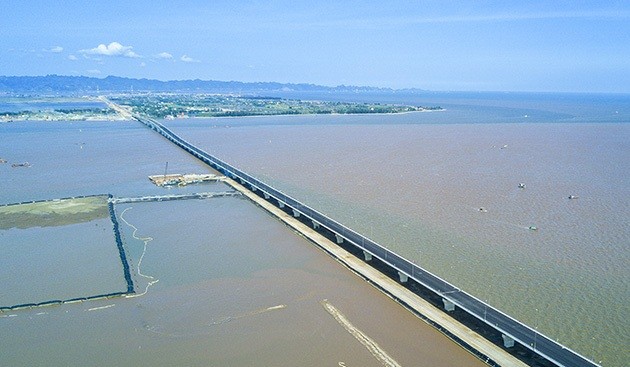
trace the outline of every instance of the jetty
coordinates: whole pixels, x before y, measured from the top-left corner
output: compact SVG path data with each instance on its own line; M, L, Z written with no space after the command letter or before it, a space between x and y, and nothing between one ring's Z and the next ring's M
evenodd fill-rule
M225 180L225 176L216 175L212 174L165 174L163 175L156 175L148 176L149 180L156 185L161 187L168 186L185 186L189 184L201 183L206 182L213 182Z
M210 192L186 194L170 195L145 196L139 197L127 197L121 198L111 197L107 200L113 204L137 203L144 202L155 202L179 200L200 199L205 199L221 197L239 197L243 195L239 192L235 191L225 191L221 192Z

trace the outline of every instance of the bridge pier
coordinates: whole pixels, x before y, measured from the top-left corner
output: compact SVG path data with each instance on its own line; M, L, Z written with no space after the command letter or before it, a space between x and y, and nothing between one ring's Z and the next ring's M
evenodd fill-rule
M514 347L515 342L513 338L504 334L502 334L503 342L505 348L509 348Z
M408 275L403 273L399 271L398 270L399 279L401 283L406 283L408 280Z
M455 310L455 304L449 300L442 298L442 299L444 305L444 309L449 312L451 312Z
M269 199L270 197L270 195L268 193L264 192L263 193L265 199Z
M368 261L372 260L372 254L364 250L363 252L365 261Z
M320 224L317 222L313 220L312 223L314 229L316 229L320 228Z
M567 361L564 366L597 367L594 363L563 346L545 338L541 338L535 346L533 353L548 361ZM338 244L341 244L344 240L341 233L347 234L345 227L329 221L328 217L315 213L313 218L307 213L311 213L311 208L303 206L290 197L284 195L273 188L268 189L274 193L274 200L277 200L280 208L292 209L295 217L303 213L306 221L316 218L322 223L327 223L327 228L334 234ZM225 168L221 167L222 162L207 153L202 151L180 138L156 121L152 119L145 119L134 113L133 117L148 126L179 146L213 167L220 167L219 172L225 172ZM451 333L462 340L462 345L467 344L473 349L480 347L478 351L483 355L487 355L489 359L506 361L505 365L514 364L509 360L503 359L509 357L503 348L491 349L481 344L477 337L457 327L445 326ZM492 316L498 321L486 325L502 335L504 348L514 347L515 339L508 335L503 334L502 330L514 330L513 335L528 335L531 329L501 313ZM472 307L461 310L479 318L479 310L484 310L483 319L487 321L486 314L488 305L478 300L472 300ZM380 277L366 277L377 284L383 284L383 288L394 296L398 293L398 289L389 283L381 282ZM358 252L363 250L359 244L368 238L350 233L348 238L351 244L356 243ZM450 283L440 279L425 278L430 281L436 281L439 289L455 289ZM414 266L403 258L399 262L404 266L399 268L409 272L414 271ZM397 255L386 249L380 250L377 246L375 252L385 260L389 254ZM425 277L424 270L420 268L413 273L415 279L419 274L418 281L423 284ZM408 282L408 276L401 271L397 271L401 283ZM455 310L454 304L443 299L445 310ZM278 212L278 216L283 220L290 220L290 217ZM359 273L363 272L353 265L347 265ZM246 186L252 186L241 179L237 178ZM301 207L302 213L292 207ZM284 198L285 202L278 200L279 196ZM281 210L285 213L292 213L288 210ZM343 256L333 255L339 257L343 262ZM310 236L308 232L304 232L305 236ZM550 352L541 354L541 350ZM260 204L263 200L257 199ZM369 257L364 252L364 257ZM417 307L410 304L412 308Z
M257 191L257 187L256 187L252 185L251 187L251 191L254 192L256 192Z

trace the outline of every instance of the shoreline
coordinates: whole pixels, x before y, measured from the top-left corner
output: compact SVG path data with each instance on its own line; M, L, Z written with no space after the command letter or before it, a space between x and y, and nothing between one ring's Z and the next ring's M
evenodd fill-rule
M183 117L168 118L156 119L159 121L185 120L189 119L193 120L204 119L228 119L261 117L296 116L382 116L401 115L419 113L427 113L448 111L443 108L441 109L425 109L418 111L390 112L366 113L321 113L287 114L257 114L233 116L205 116ZM133 121L133 119L118 115L86 117L81 116L73 117L48 115L42 118L34 118L31 116L24 118L19 117L7 119L0 112L0 123L23 122L31 121L34 122L57 122L61 121L74 122L90 122L113 121Z

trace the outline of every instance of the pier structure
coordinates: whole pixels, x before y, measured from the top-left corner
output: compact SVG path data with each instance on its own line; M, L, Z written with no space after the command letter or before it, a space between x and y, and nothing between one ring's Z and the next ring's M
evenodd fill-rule
M157 186L163 187L166 186L184 186L190 184L200 183L207 182L216 182L221 181L226 177L209 174L165 174L163 175L155 175L149 176L149 180Z
M365 265L377 261L384 266L386 275L396 279L402 285L410 289L418 286L429 293L431 298L441 299L444 311L455 318L461 313L473 318L500 336L503 348L507 349L512 348L517 344L529 350L546 361L562 367L592 367L598 365L594 362L462 290L421 267L325 215L204 151L183 139L155 120L138 114L133 114L133 118L142 123L236 183L245 187L260 198L304 223L311 223L314 231L324 234L335 240L338 245L359 256L363 255ZM449 330L449 326L436 325L462 345L470 347L477 344L474 337L462 336L455 330ZM478 353L483 359L490 359L494 357ZM325 250L335 256L333 252Z
M114 197L109 198L108 201L113 204L135 203L144 202L151 202L170 201L177 200L200 199L205 199L219 197L238 197L243 195L239 192L235 191L226 191L222 192L210 192L198 193L184 194L162 195L118 198Z

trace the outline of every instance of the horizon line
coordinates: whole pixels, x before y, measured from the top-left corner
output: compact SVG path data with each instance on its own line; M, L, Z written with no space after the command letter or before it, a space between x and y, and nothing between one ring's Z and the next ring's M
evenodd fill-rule
M246 84L277 84L291 86L309 86L320 87L328 89L344 88L370 89L394 92L398 92L413 91L431 93L497 93L550 94L601 94L624 95L630 95L630 91L626 91L622 92L618 91L614 92L610 91L554 91L513 90L471 90L459 89L439 90L427 89L419 87L409 87L399 88L378 86L343 84L331 85L319 84L311 82L290 82L268 81L246 81L232 80L202 79L198 78L192 79L161 79L141 77L133 77L112 75L108 75L103 77L79 75L47 74L45 75L0 75L0 78L38 78L53 77L76 78L82 78L102 80L109 78L115 78L142 81L155 81L163 83L176 82L193 82L197 81L202 82L235 83Z

